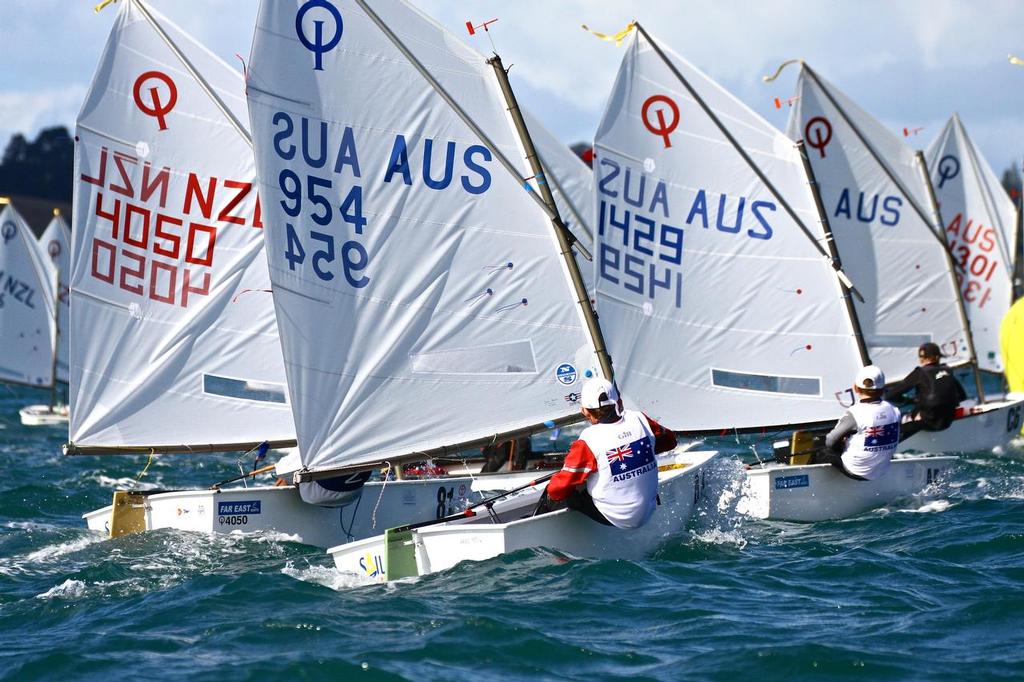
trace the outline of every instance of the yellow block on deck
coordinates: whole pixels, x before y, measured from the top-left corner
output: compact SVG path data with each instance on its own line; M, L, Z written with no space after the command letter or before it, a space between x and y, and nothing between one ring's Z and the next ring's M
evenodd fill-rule
M805 465L811 463L811 453L820 443L820 438L816 439L816 433L805 431L795 431L792 435L791 441L790 462L791 465Z
M145 496L141 493L136 493L125 491L114 491L109 531L110 539L130 534L139 533L146 531L145 510Z

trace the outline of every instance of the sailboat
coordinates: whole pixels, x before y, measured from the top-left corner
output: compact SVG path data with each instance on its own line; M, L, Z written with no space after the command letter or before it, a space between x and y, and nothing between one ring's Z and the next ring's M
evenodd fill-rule
M31 405L22 408L19 413L22 424L30 426L46 425L51 426L68 424L69 412L67 405L62 403L57 382L67 385L69 380L68 367L68 350L69 290L67 281L70 271L70 259L71 237L69 227L58 210L54 209L53 217L37 242L44 255L44 260L54 272L57 282L57 292L54 313L56 320L56 341L54 361L54 380L49 404Z
M859 283L839 257L803 149L636 23L595 141L598 225L595 252L598 309L612 352L625 370L618 376L625 394L671 429L690 437L751 433L769 437L803 427L830 426L843 414L842 401L858 369L870 362L853 307ZM784 466L774 462L751 465L746 472L749 491L742 510L756 517L814 520L852 515L922 488L928 467L944 468L945 460L912 458L897 462L886 482L853 482L828 465Z
M578 390L585 378L611 375L611 367L559 211L499 58L487 60L403 1L262 2L246 83L261 193L265 197L267 251L303 468L295 474L301 482L458 448L578 418ZM338 568L383 580L442 570L464 559L482 559L519 548L540 545L594 557L642 553L687 522L704 466L713 452L668 462L659 487L663 503L643 533L608 528L567 510L528 518L541 491L535 485L506 513L467 515L459 521L403 529L329 549Z
M11 203L6 203L0 213L0 346L4 349L0 360L0 382L54 389L55 384L56 322L55 276L45 262L30 228Z
M77 250L72 268L71 421L67 454L243 452L295 447L295 434L263 245L264 212L257 195L241 77L170 21L136 0L123 2L77 124L74 218ZM341 507L306 504L297 486L212 487L208 489L116 492L113 504L84 515L89 527L113 535L163 528L215 532L275 530L324 547L372 533L377 522L397 524L447 514L471 498L479 479L464 476L435 481L375 481ZM289 457L283 458L280 474L287 473ZM497 489L505 484L487 479Z
M950 368L963 367L972 372L978 398L974 405L964 404L952 426L941 432L920 431L901 443L900 451L935 452L974 452L1006 444L1020 427L1021 400L988 400L983 389L972 326L960 281L964 266L955 259L924 158L802 61L795 102L790 118L789 133L795 139L803 139L833 229L838 251L866 300L854 303L870 356L891 381L906 375L916 364L916 347L927 340L938 343ZM964 287L971 287L969 276Z

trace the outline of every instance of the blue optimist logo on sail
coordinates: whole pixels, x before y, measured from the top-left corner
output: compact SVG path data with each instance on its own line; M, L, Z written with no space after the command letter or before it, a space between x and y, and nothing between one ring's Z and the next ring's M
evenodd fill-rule
M655 465L655 456L651 440L646 436L625 446L617 447L605 452L610 471L613 475L613 481L622 481L642 475L650 471Z
M344 26L341 14L335 6L326 0L309 0L296 12L295 25L296 33L300 43L308 50L314 54L314 70L323 71L322 59L323 54L333 49L340 43ZM316 9L326 10L326 15L322 12L316 13L310 21L306 21L308 13ZM325 36L325 26L328 22L332 25Z

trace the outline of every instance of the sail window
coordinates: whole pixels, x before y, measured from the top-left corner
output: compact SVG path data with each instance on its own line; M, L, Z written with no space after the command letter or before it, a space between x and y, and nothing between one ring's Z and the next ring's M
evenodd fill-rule
M821 382L819 378L811 377L792 377L773 375L747 373L711 368L713 386L739 390L809 396L821 396Z
M866 342L870 347L881 348L916 348L923 344L932 340L930 335L926 334L903 334L901 335L875 335L866 337Z
M208 374L203 374L203 390L206 394L251 401L287 404L287 399L284 385L275 383L244 380Z
M412 372L417 373L470 374L506 374L537 373L537 368L531 340L515 341L471 348L453 349L411 354Z

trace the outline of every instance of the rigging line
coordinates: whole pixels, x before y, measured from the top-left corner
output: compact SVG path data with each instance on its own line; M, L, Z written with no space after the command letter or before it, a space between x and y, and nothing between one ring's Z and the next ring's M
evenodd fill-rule
M242 125L205 79L198 71L154 18L141 0L129 0L143 15L146 20L180 61L187 70L247 144L252 148L252 139L250 133Z
M384 471L383 482L379 495L371 515L371 528L376 530L376 523L377 513L387 485L389 481L390 474L392 469L392 465L390 461L386 461L387 468L385 472ZM396 474L396 480L397 478L397 472Z
M846 288L854 292L859 299L863 300L853 283L843 270L832 259L779 191L717 116L640 23L635 21L636 28L645 38L664 63L733 147L761 182L782 206L789 216L822 256L828 259L837 276Z

